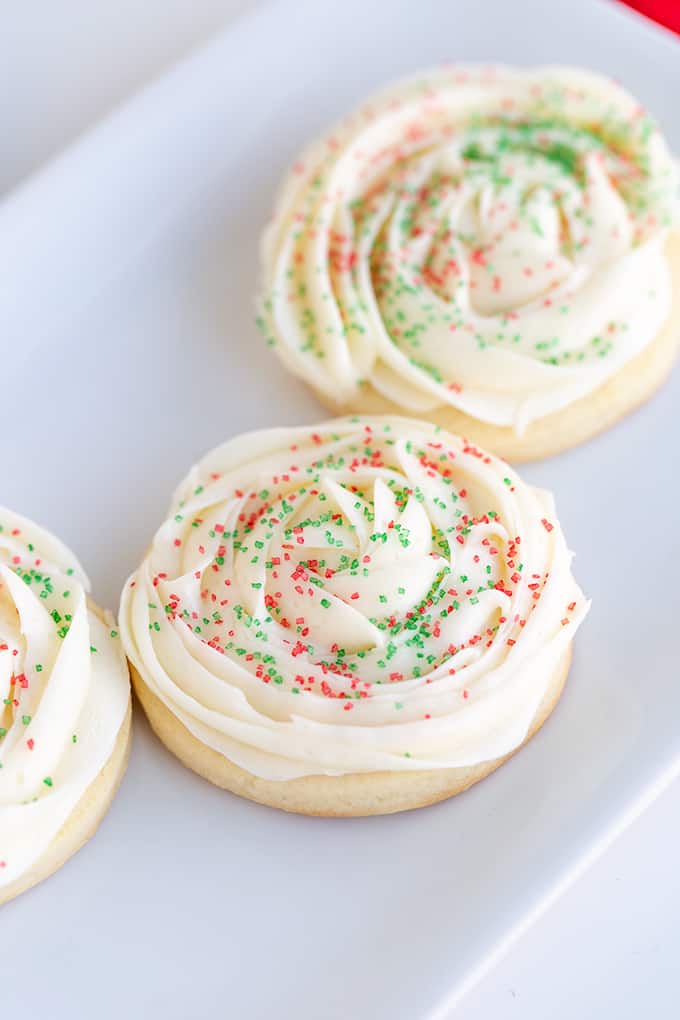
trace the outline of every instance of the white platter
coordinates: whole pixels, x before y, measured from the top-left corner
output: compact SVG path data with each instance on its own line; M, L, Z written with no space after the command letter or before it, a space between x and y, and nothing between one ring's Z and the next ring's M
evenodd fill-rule
M219 1016L308 1020L432 1020L443 1017L478 973L680 769L680 689L674 627L680 602L675 586L680 562L677 410L680 372L653 402L599 440L522 472L529 480L554 489L566 533L577 554L575 572L595 604L578 640L571 679L559 709L533 743L500 772L455 801L409 815L356 821L321 821L287 816L232 798L191 775L164 751L138 714L132 763L120 794L95 840L49 882L3 909L0 929L2 1005L8 1016L92 1017L163 1016L165 1020ZM443 59L521 62L580 62L623 79L662 121L674 145L680 150L678 43L627 12L590 0L565 5L476 0L328 4L302 0L266 4L110 118L0 206L0 333L4 378L0 436L1 501L46 524L71 544L89 570L98 600L112 607L187 466L204 450L247 427L315 421L324 413L268 354L252 322L257 240L279 177L301 143L386 79Z

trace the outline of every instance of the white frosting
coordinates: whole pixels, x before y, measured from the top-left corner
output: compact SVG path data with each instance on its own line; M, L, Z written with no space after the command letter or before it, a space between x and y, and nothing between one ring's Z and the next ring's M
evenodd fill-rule
M129 674L112 616L104 623L87 605L88 580L71 552L51 534L19 515L0 507L0 889L18 879L45 853L89 786L110 758L129 704Z
M398 418L336 420L314 428L277 429L238 437L205 456L182 483L142 565L124 587L119 623L127 654L149 688L196 738L258 777L280 780L307 775L438 768L471 764L505 754L520 744L588 606L569 569L571 560L549 495L524 485L509 465L430 425Z
M260 326L290 368L338 405L351 407L367 384L404 409L416 414L449 404L482 421L518 430L593 391L651 342L670 312L671 280L664 245L676 208L677 173L665 142L638 102L610 80L579 70L460 67L425 72L378 95L303 154L284 185L263 243L263 298Z

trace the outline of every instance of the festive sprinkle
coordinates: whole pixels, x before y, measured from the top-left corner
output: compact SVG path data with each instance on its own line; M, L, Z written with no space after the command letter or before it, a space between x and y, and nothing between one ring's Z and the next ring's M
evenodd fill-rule
M371 383L382 390L387 377L398 375L404 407L417 411L423 398L459 408L472 416L520 428L558 408L567 383L577 398L596 388L646 342L652 341L665 317L649 285L664 269L659 255L638 250L665 232L675 216L677 175L670 152L654 123L618 85L594 76L590 82L565 70L526 72L481 68L464 70L444 68L397 86L371 102L371 116L349 116L297 164L278 204L265 259L263 301L257 321L269 345L280 350L287 364L337 402L351 405ZM585 281L614 263L640 291L633 306L617 281L600 297L601 322ZM387 359L373 341L376 314L394 353ZM502 401L495 381L503 378ZM467 382L457 377L464 364Z
M84 594L81 575L74 567L49 560L41 550L51 546L35 525L15 523L16 519L9 511L0 508L0 561L6 578L0 577L0 618L2 625L0 648L0 766L3 771L3 803L9 810L47 796L58 784L60 757L67 742L78 743L77 734L58 732L59 713L49 716L54 699L45 692L59 696L59 690L52 692L50 686L54 671L69 646L80 654L90 651L94 659L103 658L100 638L95 645L90 643L87 626L80 626L71 643L63 644L70 633ZM4 808L0 805L0 866L6 867L3 819ZM9 570L22 585L21 601L16 595L14 577L11 585L6 581ZM46 633L33 634L32 613L41 620ZM45 754L55 768L52 775L43 775ZM92 733L106 732L96 719ZM30 613L26 607L32 600L34 604ZM12 854L12 866L20 864ZM76 778L72 773L68 781L75 782ZM96 682L105 682L97 675Z
M346 726L369 725L386 704L404 726L451 711L450 697L462 711L475 702L470 666L482 667L490 650L497 665L521 639L528 617L542 605L554 552L539 540L543 529L554 530L529 491L518 501L518 482L503 465L473 445L426 427L355 421L292 432L293 442L261 462L229 467L236 484L204 477L199 469L188 492L193 515L175 514L156 536L151 560L157 569L142 586L128 590L140 619L146 613L144 641L160 651L179 639L186 653L220 677L229 678L232 663L244 697L277 721L310 713L312 718ZM565 601L556 611L547 603L543 620L544 634L555 634L571 622L576 600L565 618Z

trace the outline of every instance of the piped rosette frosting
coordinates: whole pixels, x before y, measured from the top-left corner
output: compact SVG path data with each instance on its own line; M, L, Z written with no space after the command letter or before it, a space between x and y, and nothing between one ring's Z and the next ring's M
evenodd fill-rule
M112 617L101 616L88 602L88 580L72 553L51 534L21 516L0 507L0 892L30 869L46 851L111 756L128 709L130 697L128 668Z
M549 495L525 485L507 464L432 426L397 418L337 420L314 428L276 429L237 437L205 456L180 486L143 562L124 587L120 615L122 637L130 660L149 689L199 741L259 778L284 780L306 775L428 769L471 764L504 755L521 743L588 607L571 573L571 559Z
M663 136L636 100L612 81L585 71L561 68L453 67L424 72L377 95L302 154L284 185L263 242L261 329L287 365L337 408L359 409L368 389L400 408L421 415L448 405L486 423L518 430L590 394L653 341L669 314L672 293L665 243L677 216L677 172Z

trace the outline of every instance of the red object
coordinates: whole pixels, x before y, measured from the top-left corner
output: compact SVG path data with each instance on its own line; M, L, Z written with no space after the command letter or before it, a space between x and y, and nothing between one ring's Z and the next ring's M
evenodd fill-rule
M619 0L624 4L663 26L680 35L680 0Z

